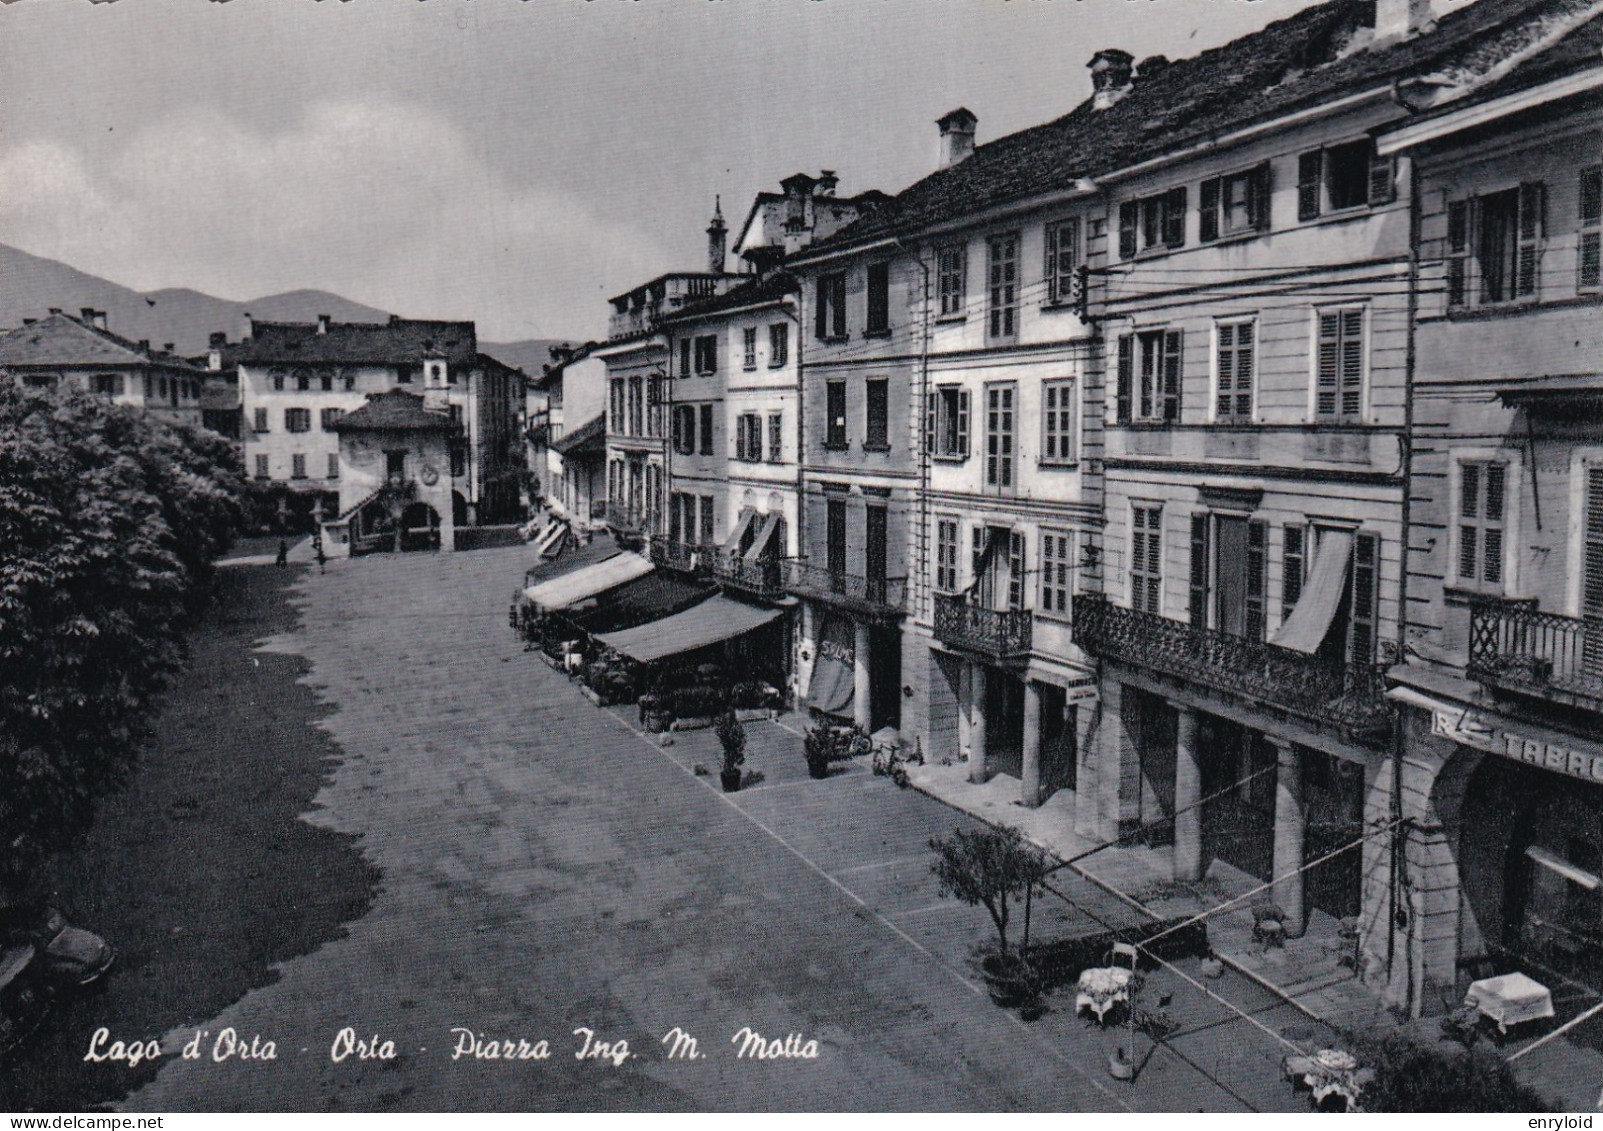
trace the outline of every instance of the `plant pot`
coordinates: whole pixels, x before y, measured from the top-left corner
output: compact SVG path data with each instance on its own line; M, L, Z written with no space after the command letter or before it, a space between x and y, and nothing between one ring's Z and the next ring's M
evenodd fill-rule
M994 1004L1006 1008L1026 1006L1035 1001L1038 995L1034 972L1012 953L1005 955L997 954L987 955L981 964L988 991Z
M1108 1072L1113 1078L1123 1080L1133 1080L1134 1066L1125 1056L1124 1049L1118 1047L1109 1057Z
M1204 977L1210 979L1216 979L1222 976L1224 967L1222 961L1214 957L1209 957L1202 960L1200 970Z
M667 731L674 721L671 714L665 711L649 710L643 714L642 720L644 727L647 732L655 734Z
M829 771L829 765L827 761L809 761L808 766L809 776L815 779L823 779L827 778Z
M725 769L720 771L720 780L724 793L737 792L740 787L742 775L739 769Z

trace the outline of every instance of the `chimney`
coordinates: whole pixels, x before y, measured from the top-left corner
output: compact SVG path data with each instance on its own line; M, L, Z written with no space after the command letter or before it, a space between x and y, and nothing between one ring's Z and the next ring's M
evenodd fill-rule
M1169 67L1170 61L1165 55L1157 54L1141 60L1136 69L1136 77L1140 80L1148 80L1158 75Z
M708 271L715 273L724 273L726 261L726 243L727 227L721 213L721 199L715 195L715 213L707 229L708 243Z
M24 317L21 323L25 326L29 326L34 324L38 319L31 317Z
M822 169L813 191L815 196L827 198L835 196L839 178L833 170Z
M936 121L940 132L940 154L938 168L943 169L956 165L971 155L974 149L975 128L977 124L977 116L967 109L960 106Z
M1131 89L1133 57L1129 52L1118 49L1104 49L1096 53L1088 64L1094 86L1093 109L1105 110L1121 99Z
M209 349L216 350L220 350L227 345L226 333L221 331L214 331L209 334L208 343Z
M327 334L331 319L329 314L319 314L316 316L317 326L317 334L322 335Z
M48 308L48 313L53 316L60 315L62 314L62 308Z
M1375 0L1375 40L1379 42L1408 38L1428 29L1432 22L1430 0Z
M241 341L248 341L253 339L254 333L254 325L252 317L249 312L244 312L242 318L241 337Z
M175 353L175 343L171 342L166 342L163 346L163 351L170 355Z
M142 353L148 354L149 352L150 343L148 339L140 339L137 343L138 350Z

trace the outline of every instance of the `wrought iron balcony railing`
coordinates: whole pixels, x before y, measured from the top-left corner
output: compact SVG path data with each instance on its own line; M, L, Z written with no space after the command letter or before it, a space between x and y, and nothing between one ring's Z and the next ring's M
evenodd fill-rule
M934 601L934 631L936 638L948 647L981 656L999 662L1027 659L1032 649L1033 615L1029 610L995 610L972 604L964 596L953 594L936 594Z
M1318 656L1212 630L1200 630L1174 620L1113 605L1100 595L1081 595L1074 598L1074 638L1079 645L1093 655L1151 669L1217 690L1241 695L1314 722L1335 723L1356 738L1371 741L1382 739L1389 730L1391 714L1385 695L1385 663L1333 663Z
M654 564L661 568L687 574L704 575L710 571L713 559L717 557L720 551L717 547L674 541L664 536L653 536L650 545L650 557Z
M1603 709L1603 622L1586 620L1540 611L1534 601L1486 600L1471 604L1469 677L1491 686L1591 709Z
M607 520L612 529L637 533L649 530L654 520L654 513L638 506L618 505L610 505L607 512Z
M905 611L906 578L874 578L851 574L799 560L786 561L785 586L790 592L850 608L872 615L899 615Z
M784 563L780 561L747 561L738 554L721 554L713 561L713 574L721 582L731 587L764 599L773 600L784 596Z

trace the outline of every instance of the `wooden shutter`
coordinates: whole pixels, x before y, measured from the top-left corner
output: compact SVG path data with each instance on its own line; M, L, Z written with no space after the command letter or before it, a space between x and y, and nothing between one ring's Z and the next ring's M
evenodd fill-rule
M1220 227L1219 215L1221 192L1221 178L1212 178L1202 182L1199 191L1199 241L1210 242L1218 239Z
M1255 231L1264 232L1271 230L1272 170L1271 162L1265 161L1253 169L1248 184L1248 207L1251 224Z
M1208 606L1211 565L1209 554L1210 514L1205 512L1192 515L1191 522L1189 584L1190 591L1189 612L1190 624L1195 629L1204 630L1208 628L1209 612Z
M1323 168L1323 151L1316 150L1299 155L1298 164L1298 219L1304 221L1316 218L1321 214L1321 184Z
M1244 633L1247 638L1260 641L1265 638L1265 599L1266 583L1267 527L1263 522L1251 522L1248 526L1246 572L1245 618Z
M1603 675L1603 574L1603 467L1588 466L1585 503L1581 603L1582 616L1587 622L1583 639L1583 663L1587 673L1594 676Z
M817 279L816 290L815 317L815 336L820 339L828 337L828 297L830 286L830 276L822 275Z
M1521 185L1519 191L1518 250L1516 296L1536 296L1538 290L1541 247L1545 226L1546 194L1543 182L1528 182Z
M1340 414L1346 418L1356 418L1361 415L1362 402L1363 348L1363 311L1355 309L1341 312L1341 360L1340 377L1341 395Z
M957 433L959 453L966 458L970 452L970 393L968 389L964 388L959 390L958 397L958 410Z
M1447 301L1449 306L1463 306L1466 300L1469 237L1469 200L1449 202L1447 211L1446 272Z
M1356 664L1369 664L1375 661L1377 636L1378 600L1379 537L1373 534L1359 533L1354 537L1351 577L1351 588L1349 646L1349 661Z
M1394 159L1389 156L1382 156L1372 151L1370 155L1368 193L1368 205L1373 206L1388 203L1395 199L1395 168Z
M1164 332L1162 367L1162 419L1166 422L1178 422L1180 418L1181 396L1183 331L1172 330Z
M1288 526L1284 528L1282 591L1282 623L1289 618L1300 597L1304 580L1305 556L1305 531L1302 526Z
M1579 183L1579 213L1580 233L1578 243L1578 289L1591 290L1603 285L1603 166L1594 166L1581 171Z
M1025 533L1021 531L1012 531L1009 537L1009 569L1008 608L1012 610L1022 610L1025 605L1025 579L1027 571L1027 546Z
M1217 380L1215 414L1217 418L1227 418L1234 415L1234 368L1236 323L1223 322L1217 325L1218 344L1216 364L1217 368Z
M1165 246L1171 248L1183 247L1185 243L1187 200L1187 189L1183 186L1172 189L1164 195L1163 206L1162 238Z
M1134 378L1134 335L1126 334L1119 337L1118 348L1116 402L1116 415L1118 422L1125 423L1131 421L1132 407L1132 390Z
M1139 215L1139 201L1127 201L1120 204L1119 212L1119 256L1125 259L1133 258L1137 252L1137 234Z
M937 407L942 398L940 389L932 388L926 394L925 432L924 443L926 453L934 454L937 450L936 446L938 422Z

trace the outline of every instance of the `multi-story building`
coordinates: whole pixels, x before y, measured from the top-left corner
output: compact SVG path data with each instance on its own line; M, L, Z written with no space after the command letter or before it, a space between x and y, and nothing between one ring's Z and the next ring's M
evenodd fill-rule
M22 326L0 335L0 372L10 373L25 386L37 388L74 388L104 397L115 403L139 408L160 419L197 426L202 425L202 399L210 383L207 371L177 355L171 342L158 351L147 341L130 341L108 330L106 312L84 307L76 318L54 307L44 319L25 319Z
M1462 999L1466 981L1489 970L1523 969L1552 988L1556 1006L1603 981L1603 563L1603 136L1599 113L1603 103L1603 20L1574 5L1525 2L1506 14L1532 33L1520 47L1431 82L1403 85L1399 100L1417 112L1380 136L1380 148L1416 169L1415 226L1419 233L1406 600L1406 663L1393 671L1404 722L1398 813L1408 820L1406 883L1393 894L1402 922L1392 995L1417 1004Z
M605 364L593 354L595 342L576 346L552 346L552 360L538 378L529 381L526 412L529 465L541 482L542 495L549 514L583 530L605 522L606 500L605 474L607 377Z
M237 370L244 432L245 471L259 481L283 483L326 517L340 513L340 444L335 424L375 394L397 389L425 394L428 409L441 411L459 426L461 439L441 474L450 480L453 524L460 526L511 521L519 516L524 446L519 430L523 393L523 374L477 351L474 323L391 318L387 323L338 323L320 315L315 323L277 323L249 320L246 338L237 344L219 343L220 365Z

